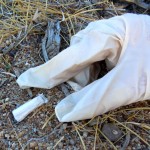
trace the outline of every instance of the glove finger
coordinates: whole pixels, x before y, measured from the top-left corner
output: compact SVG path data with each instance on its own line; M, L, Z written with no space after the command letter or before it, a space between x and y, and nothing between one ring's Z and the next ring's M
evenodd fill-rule
M23 88L32 87L47 88L49 89L63 82L64 82L78 74L84 69L91 65L92 63L103 60L108 57L108 59L114 63L116 63L118 59L121 52L121 43L122 39L119 38L117 32L111 27L107 26L107 20L105 24L100 22L99 23L95 22L92 26L97 26L97 29L93 29L86 33L80 41L76 44L74 44L63 51L46 63L40 66L33 68L30 69L24 73L18 78L17 83ZM98 27L100 26L105 27L109 29L109 33L102 32Z
M106 75L102 78L90 84L78 92L72 94L65 98L59 103L58 104L55 109L56 114L60 122L67 122L86 119L89 119L93 117L104 113L114 109L118 107L132 103L143 99L145 91L145 85L147 85L143 82L147 81L142 77L136 76L138 74L139 70L138 64L133 67L129 62L129 65L118 65ZM128 73L129 66L133 68L131 72L132 76L130 75L129 77L129 71Z

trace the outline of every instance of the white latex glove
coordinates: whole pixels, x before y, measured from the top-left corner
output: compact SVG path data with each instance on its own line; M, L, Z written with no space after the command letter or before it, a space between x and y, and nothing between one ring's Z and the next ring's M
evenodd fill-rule
M19 77L17 81L21 88L34 87L46 88L49 89L74 77L74 82L70 81L69 82L76 90L81 89L81 90L70 95L65 98L56 106L55 111L60 122L67 122L91 118L104 113L115 108L135 102L145 100L150 98L150 17L146 15L125 14L124 15L105 20L96 21L89 24L86 28L75 35L71 41L71 46L63 51L46 63L40 66L28 70ZM97 80L86 86L90 82L92 64L99 61L106 59L107 65L111 70L102 78ZM93 69L98 71L98 67Z

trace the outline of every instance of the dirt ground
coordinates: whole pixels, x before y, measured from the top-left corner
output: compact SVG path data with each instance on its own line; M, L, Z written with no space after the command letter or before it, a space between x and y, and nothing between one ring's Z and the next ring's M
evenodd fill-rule
M66 123L60 123L57 119L54 113L54 108L59 101L65 97L65 94L60 85L50 90L44 89L31 88L30 91L20 89L16 82L16 76L21 73L30 68L44 63L43 56L41 50L42 40L45 34L48 20L61 20L63 11L65 19L61 23L61 42L60 51L68 46L70 38L73 34L86 26L91 21L99 19L108 18L126 13L149 14L150 16L150 11L132 3L117 1L100 1L96 0L90 1L77 1L73 0L68 2L62 0L58 2L52 1L17 1L0 1L0 18L1 16L0 25L1 30L0 33L0 150L26 150L30 149L41 150L49 150L53 149L68 150L76 150L85 149L90 150L94 149L99 150L111 150L115 149L124 150L150 150L150 103L148 100L123 107L117 109L89 120ZM14 120L11 112L25 102L41 93L42 93L48 98L49 102L37 109L25 118L22 122L18 123ZM33 20L33 16L36 11L39 7L39 18ZM28 19L26 19L27 13L28 15ZM18 16L13 18L13 15ZM31 26L34 26L31 31ZM72 92L69 87L69 92ZM71 15L68 17L67 13ZM13 42L14 44L10 46Z

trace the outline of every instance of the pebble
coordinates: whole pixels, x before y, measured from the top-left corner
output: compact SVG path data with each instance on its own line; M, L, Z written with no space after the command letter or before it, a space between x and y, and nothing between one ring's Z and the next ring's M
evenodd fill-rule
M3 117L7 115L6 113L3 113Z
M50 146L53 146L55 144L51 143L50 142Z
M72 138L70 141L71 146L72 145L76 144L75 143L75 142Z
M16 137L12 134L11 137L13 139Z
M6 45L9 45L10 43L10 41L8 40L6 40Z
M16 146L16 144L14 142L12 145L12 148L15 148Z
M141 144L138 143L137 146L137 150L141 150Z
M35 148L35 150L38 150L39 149L37 145Z
M5 134L5 138L9 139L10 135L9 134Z
M25 66L31 65L27 62L26 61Z
M42 113L41 112L40 117L44 117L44 114Z
M0 134L0 139L4 138L4 131L1 131Z
M132 150L131 146L128 146L128 150Z
M51 150L51 147L47 147L47 150Z
M16 38L13 34L12 36L13 40L16 40Z
M26 132L24 131L22 131L18 133L18 136L19 138L23 136Z
M87 138L86 137L88 136L88 132L83 132L83 137Z
M43 143L38 143L38 144L41 148L43 145Z
M7 98L6 97L5 102L8 102L9 100L9 98Z
M30 148L34 148L38 145L37 144L36 142L32 142L28 145L30 145Z
M136 136L135 138L132 139L132 142L137 142L138 144L139 140Z
M61 141L59 144L58 142L58 147L61 148L63 147L63 143Z
M37 132L37 129L35 128L33 128L33 132Z
M67 124L65 123L62 125L64 130L66 130L67 126Z

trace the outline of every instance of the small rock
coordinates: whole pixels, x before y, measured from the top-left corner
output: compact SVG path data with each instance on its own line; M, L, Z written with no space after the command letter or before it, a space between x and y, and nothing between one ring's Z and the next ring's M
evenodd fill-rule
M141 144L138 143L137 146L137 150L141 150Z
M40 117L44 117L44 114L42 113L41 112Z
M72 145L76 144L75 143L75 142L72 138L70 141L71 146Z
M15 136L13 135L11 135L11 137L13 140Z
M35 148L35 150L38 150L39 149L37 145Z
M47 150L51 150L51 147L47 147Z
M15 148L16 146L16 144L14 142L12 145L12 148Z
M59 144L58 142L58 147L61 149L63 147L63 143L61 141Z
M65 123L62 125L64 130L66 130L67 126L67 124Z
M30 148L34 148L38 145L37 144L36 142L32 142L28 145L30 145Z
M8 40L6 40L6 45L9 45L10 43L10 41Z
M31 65L27 62L26 61L25 66Z
M37 132L37 129L35 128L33 128L33 132Z
M128 150L132 150L132 147L130 146L128 146Z
M88 132L83 132L83 137L87 138L86 137L88 136Z
M0 134L0 139L4 138L4 131L1 131Z
M12 36L13 40L16 40L16 38L13 34Z
M3 113L3 117L7 115L6 113Z
M51 143L50 142L50 146L53 146L55 144Z
M5 134L5 138L9 139L10 135L9 134Z
M8 102L9 100L9 98L7 98L6 97L5 102Z
M109 123L107 124L106 124L103 126L102 131L107 137L110 141L115 141L121 137L122 136L122 132L119 128L119 127L113 124Z
M18 133L18 136L19 138L24 136L26 132L27 131L22 131Z
M41 148L43 145L43 143L38 143L38 144Z
M116 145L116 148L119 149L121 147L118 145Z

